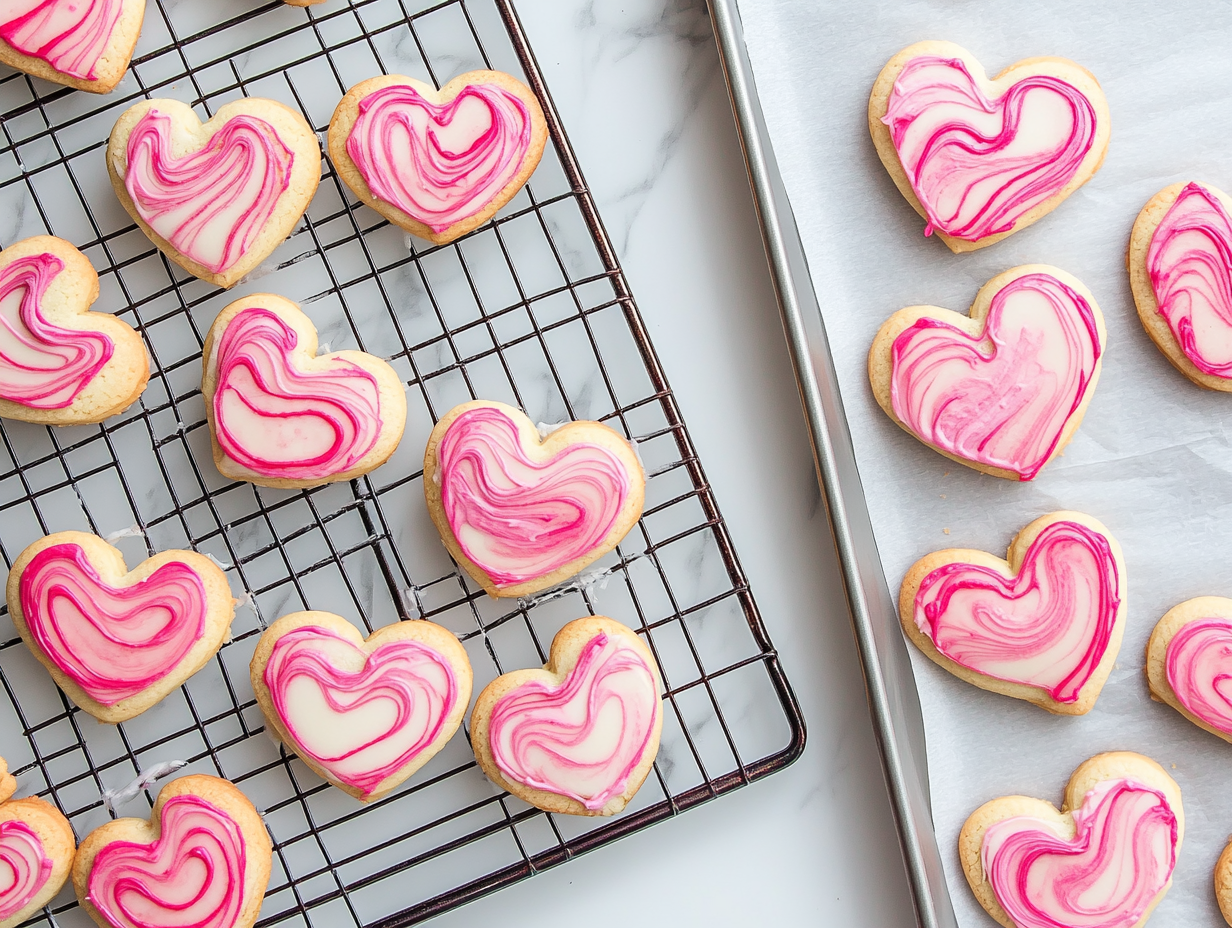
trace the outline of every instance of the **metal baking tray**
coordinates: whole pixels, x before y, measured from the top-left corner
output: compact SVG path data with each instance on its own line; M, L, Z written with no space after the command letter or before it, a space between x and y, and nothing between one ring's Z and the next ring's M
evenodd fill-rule
M875 540L818 299L796 223L776 161L758 97L736 0L708 0L782 319L834 539L864 676L871 715L918 922L924 928L958 928L932 820L923 720L914 675Z
M299 10L274 0L149 1L143 35L127 78L103 98L0 70L0 242L48 232L72 241L92 260L102 279L98 308L115 312L142 333L154 364L149 386L137 405L101 425L57 429L0 421L0 551L7 564L43 533L73 528L97 532L122 548L131 566L158 549L195 548L224 565L240 604L230 640L210 664L157 706L121 726L98 725L66 700L0 615L0 748L24 795L42 795L66 813L80 838L113 815L146 815L158 787L113 811L100 798L160 763L175 760L236 782L263 813L275 845L273 873L258 925L396 926L417 922L691 808L787 766L804 750L804 723L612 246L510 0L352 0ZM474 667L476 691L503 671L542 664L553 635L566 621L596 611L635 627L656 653L667 689L662 745L654 771L626 812L610 820L548 815L512 798L484 778L461 735L391 796L366 806L331 788L265 735L246 669L263 626L299 608L335 611L367 629L425 616L461 637ZM110 128L122 110L144 97L176 97L205 116L240 95L273 97L300 111L320 133L346 88L377 73L404 73L439 85L459 73L488 66L522 76L540 97L553 140L529 185L490 223L448 246L431 247L409 237L354 200L329 165L303 223L272 257L229 294L196 280L165 259L126 215L109 186L103 156ZM536 422L601 419L635 441L649 473L644 517L617 549L572 583L520 601L492 601L450 561L429 520L422 493L422 448L438 414L477 396L521 405ZM409 415L402 445L387 464L361 479L305 491L270 490L222 479L213 465L200 388L202 338L218 310L244 292L273 291L301 303L320 331L321 350L358 347L389 359L407 384ZM89 925L67 887L33 924Z

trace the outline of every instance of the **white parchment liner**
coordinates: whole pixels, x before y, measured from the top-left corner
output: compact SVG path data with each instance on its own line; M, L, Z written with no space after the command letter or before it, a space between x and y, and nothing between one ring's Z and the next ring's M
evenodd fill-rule
M1128 570L1129 618L1117 666L1091 714L1067 719L963 684L911 650L925 713L934 815L960 925L993 925L975 902L958 867L955 839L967 814L990 797L1018 792L1059 802L1070 771L1091 754L1112 749L1138 750L1160 761L1183 788L1187 827L1172 890L1149 921L1153 928L1222 924L1210 884L1214 864L1232 829L1232 748L1148 697L1143 652L1153 626L1170 606L1196 595L1232 595L1232 395L1207 393L1178 374L1151 343L1138 322L1123 261L1132 221L1150 196L1167 184L1195 178L1232 191L1232 5L1222 0L1047 0L993 3L952 0L868 0L858 3L739 0L759 92L820 297L883 562L894 594L908 566L923 553L945 547L977 547L1003 555L1012 535L1038 515L1063 507L1085 511L1104 522L1123 545ZM928 38L953 40L973 52L993 75L1022 57L1067 56L1093 71L1108 94L1113 136L1105 165L1092 181L1036 225L976 254L954 256L941 242L923 237L924 222L899 195L875 154L866 127L867 97L879 69L901 47ZM1108 342L1101 381L1074 443L1032 483L1018 485L953 464L897 429L875 404L864 373L867 349L881 321L903 306L925 302L965 312L982 283L1003 269L1034 262L1057 265L1090 287L1107 318Z

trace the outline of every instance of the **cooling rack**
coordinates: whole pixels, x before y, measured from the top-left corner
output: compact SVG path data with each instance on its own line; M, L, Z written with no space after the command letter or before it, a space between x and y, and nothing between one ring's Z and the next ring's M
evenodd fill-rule
M133 408L101 425L57 429L0 421L0 551L6 563L45 533L73 528L97 532L123 549L131 566L159 549L191 547L221 563L240 602L231 638L214 661L159 705L126 724L103 726L70 705L0 615L0 748L25 795L43 795L66 813L80 838L112 815L145 815L158 787L114 811L101 798L157 764L172 760L235 781L262 811L274 841L274 867L259 926L395 926L417 922L744 785L790 764L804 748L804 725L667 381L510 0L351 0L303 10L277 2L149 0L142 39L129 74L115 92L102 98L7 73L0 80L0 243L48 232L70 240L91 258L100 275L99 308L115 312L142 333L154 365L148 389ZM459 635L475 669L475 692L502 672L543 663L553 634L567 621L592 612L614 616L642 634L660 663L666 689L662 745L653 773L626 812L612 820L547 815L500 791L480 773L462 734L394 794L365 807L327 785L267 736L248 681L247 663L265 625L299 608L335 611L369 630L396 621L429 618ZM543 103L553 141L531 182L493 221L449 246L428 247L355 202L329 165L304 221L272 257L229 294L188 276L165 259L124 213L110 188L102 155L112 123L136 99L174 96L206 117L240 95L272 97L302 112L321 135L346 88L377 73L402 73L439 84L476 67L521 74ZM582 417L604 421L635 441L648 475L645 515L621 545L576 581L525 600L492 601L452 563L430 524L422 494L422 449L438 415L472 397L510 401L544 424ZM319 329L322 351L356 347L389 359L407 384L408 424L400 448L387 464L362 479L306 491L272 490L224 480L213 467L200 387L201 339L217 311L241 293L269 290L299 301ZM68 888L31 924L90 925Z

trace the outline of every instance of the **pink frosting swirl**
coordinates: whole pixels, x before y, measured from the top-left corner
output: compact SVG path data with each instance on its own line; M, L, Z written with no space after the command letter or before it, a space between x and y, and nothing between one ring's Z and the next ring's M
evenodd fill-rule
M53 254L43 253L17 259L0 270L0 398L38 409L67 408L114 354L114 342L101 332L66 328L50 322L43 314L41 303L53 279L64 270L64 263Z
M498 700L490 712L488 737L494 762L507 779L538 789L573 798L591 811L601 810L611 799L623 795L632 772L644 758L660 709L656 676L641 654L619 638L602 632L587 643L566 679L556 686L534 680L517 687Z
M381 433L380 387L374 375L353 361L335 357L324 370L304 371L297 369L290 358L298 342L297 332L274 312L256 306L243 309L229 321L214 348L217 381L212 403L216 440L228 457L256 473L273 478L314 479L340 474L356 466L376 444Z
M19 582L20 604L30 635L50 661L98 703L109 706L134 695L164 678L176 667L204 632L208 603L201 577L184 562L168 561L143 580L119 589L105 584L80 545L64 542L40 550L28 563Z
M998 679L1041 688L1059 703L1074 703L1103 658L1112 635L1120 603L1117 564L1107 538L1087 527L1067 520L1049 524L1029 546L1017 576L1009 580L991 568L956 562L936 568L923 579L916 594L914 616L917 627L933 642L939 652L964 667Z
M468 84L449 103L435 104L423 98L413 86L401 84L382 87L359 100L359 113L348 137L345 148L374 195L438 233L485 208L520 171L530 146L532 123L526 102L497 84Z
M1165 669L1168 682L1181 704L1193 715L1215 729L1232 734L1232 619L1211 617L1189 622L1177 631L1166 646Z
M444 723L457 704L458 688L451 665L440 653L417 641L405 639L384 643L368 654L332 630L317 626L301 626L279 636L266 665L263 678L281 722L304 753L341 782L370 794L390 776L409 764L439 737ZM340 663L361 664L359 672L338 668Z
M58 71L79 79L96 80L96 65L106 50L126 0L10 0L0 12L0 37L20 53L45 61Z
M1065 283L1045 273L1031 273L1011 281L993 297L981 336L972 337L956 327L933 318L922 318L898 335L892 346L891 399L895 416L922 440L964 459L1013 472L1022 480L1032 480L1052 455L1068 422L1077 412L1091 388L1102 349L1094 312L1085 298Z
M1023 215L1061 191L1074 176L1095 141L1097 116L1091 101L1076 87L1053 76L1029 75L1011 85L997 100L991 100L983 92L962 60L922 55L907 62L896 79L883 118L909 182L928 218L927 235L934 229L963 240L974 241L1013 229Z
M140 217L175 249L215 273L222 273L236 264L250 248L276 210L279 199L289 188L294 155L269 122L247 115L233 115L203 148L177 159L171 155L172 118L152 108L142 115L128 135L125 186Z
M104 845L95 856L88 880L87 899L113 928L233 928L243 908L246 850L242 829L226 812L197 795L183 794L168 799L161 808L161 835L151 845L119 840Z
M1232 220L1217 196L1196 183L1189 183L1181 191L1153 234L1147 254L1147 268L1160 312L1185 354L1202 373L1224 378L1232 377Z
M491 577L496 586L507 586L546 575L591 551L602 542L618 518L632 484L624 463L610 450L587 442L570 444L547 462L532 461L522 446L518 424L501 410L490 407L476 407L463 412L448 427L437 448L442 506L452 532L465 555Z
M993 824L984 831L982 850L984 871L999 903L1018 928L1133 928L1169 881L1175 864L1179 822L1163 792L1128 778L1101 781L1086 794L1080 807L1072 812L1076 832L1073 838L1064 838L1053 823L1030 816L1016 816Z
M0 920L9 919L29 904L47 883L55 862L47 856L42 842L37 833L25 822L18 820L10 820L0 823Z

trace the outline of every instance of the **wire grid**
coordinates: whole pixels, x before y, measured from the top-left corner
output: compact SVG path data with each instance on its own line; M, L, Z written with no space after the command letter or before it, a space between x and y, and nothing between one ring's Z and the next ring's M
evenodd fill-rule
M0 78L0 242L48 231L75 242L99 268L102 294L96 308L114 311L143 334L154 365L149 386L137 405L102 425L57 429L0 421L0 551L9 565L26 544L50 532L76 527L110 537L134 563L160 549L192 547L224 564L240 604L231 639L212 663L152 710L118 727L97 724L69 703L17 638L4 610L0 630L0 746L24 793L44 796L64 810L80 837L112 815L99 796L158 762L175 758L238 783L263 813L274 842L274 866L259 925L399 925L419 921L785 767L803 750L804 725L615 256L509 0L453 0L413 10L407 0L352 0L306 11L227 0L207 4L152 0L130 74L112 95L100 98L10 74ZM543 663L554 631L580 614L609 614L640 631L658 659L667 691L662 746L653 774L624 814L612 820L547 815L500 791L483 776L461 736L391 796L365 807L324 783L267 736L248 681L247 664L263 627L281 614L307 607L338 612L368 629L423 616L448 627L465 643L475 672L475 692L502 672ZM528 187L489 224L451 245L431 247L407 236L355 201L329 166L305 220L271 258L230 294L188 276L151 246L108 190L103 152L113 120L138 98L172 95L206 116L242 94L275 98L299 110L321 132L345 89L376 73L405 73L437 84L479 66L520 73L541 98L554 142ZM492 601L452 563L431 526L423 500L421 450L438 415L469 398L505 399L545 422L587 417L604 421L636 442L649 474L644 517L621 545L575 582L523 601ZM322 351L354 346L388 358L407 383L409 412L405 437L391 461L363 479L306 491L278 491L225 481L213 468L199 382L202 335L225 303L254 289L278 292L302 303L320 330ZM89 925L67 887L35 923Z

